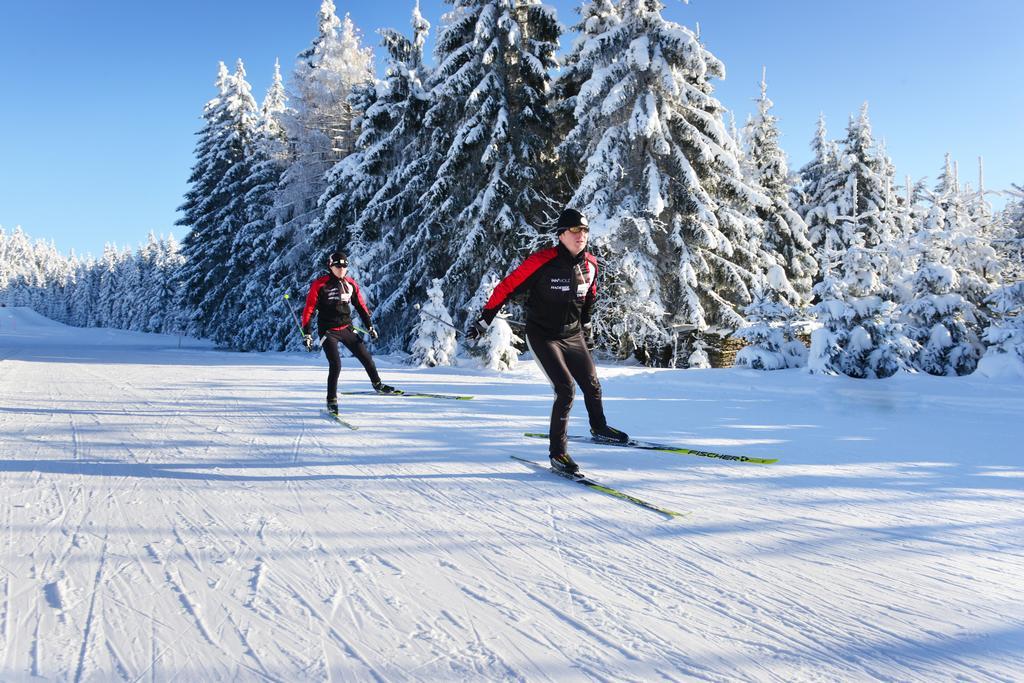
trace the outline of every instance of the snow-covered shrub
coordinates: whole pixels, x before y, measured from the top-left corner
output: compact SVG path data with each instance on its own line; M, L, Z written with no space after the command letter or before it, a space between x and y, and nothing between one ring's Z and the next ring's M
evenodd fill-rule
M698 337L694 343L694 349L687 359L687 367L694 369L706 369L711 367L710 359L707 352L707 347L703 340Z
M813 332L808 367L812 373L843 374L858 378L885 378L910 367L910 358L916 349L914 343L905 336L902 325L894 318L895 303L881 296L882 288L878 274L871 266L877 251L858 246L850 248L844 255L847 276L841 281L833 277L826 264L825 279L813 289L821 301L811 309L822 326Z
M737 353L734 366L765 370L772 370L806 366L807 351L803 344L796 339L792 324L797 314L789 300L800 298L790 285L781 266L775 265L769 269L767 279L757 284L753 290L753 302L744 309L745 325L732 336L747 340L747 345Z
M518 351L515 346L516 342L521 344L523 340L516 336L507 322L500 318L495 318L485 334L481 336L476 348L476 354L484 367L495 370L502 371L514 369L518 363Z
M921 346L914 355L914 366L930 374L951 376L968 374L974 371L983 351L983 346L972 328L977 325L974 306L955 290L959 281L956 271L948 266L937 263L926 263L921 266L913 277L915 297L901 308L908 322L908 335Z
M1024 281L999 288L990 296L989 300L997 316L995 321L985 330L984 339L988 347L978 366L978 371L988 377L1015 372L1024 377Z
M500 317L496 317L488 329L475 344L471 342L467 349L468 353L479 361L482 367L500 371L514 369L517 365L519 352L514 344L524 344L523 340L516 336L507 322ZM471 312L481 311L491 294L501 280L493 271L488 271L467 308Z
M444 296L440 279L433 279L431 287L427 290L428 300L420 310L419 321L414 332L414 340L411 345L412 361L422 367L429 367L453 364L456 352L456 334L452 323L452 319L444 305Z

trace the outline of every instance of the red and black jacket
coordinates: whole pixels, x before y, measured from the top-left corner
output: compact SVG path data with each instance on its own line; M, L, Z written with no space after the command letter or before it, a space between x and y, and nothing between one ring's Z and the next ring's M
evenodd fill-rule
M310 286L302 316L302 327L304 334L308 334L314 309L317 313L317 325L321 336L328 331L348 327L352 322L352 312L353 306L368 329L371 325L370 313L358 285L352 277L346 277L340 280L332 274L327 274L314 281Z
M527 333L538 333L548 338L563 339L578 333L583 325L589 322L591 309L596 298L596 283L598 267L596 258L584 250L574 257L560 242L557 246L538 251L530 256L497 286L484 308L481 316L489 325L508 298L521 293L527 293Z

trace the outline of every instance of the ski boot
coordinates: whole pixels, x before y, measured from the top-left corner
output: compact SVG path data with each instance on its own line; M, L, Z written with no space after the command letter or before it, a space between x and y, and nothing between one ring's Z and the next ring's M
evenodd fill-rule
M607 443L624 444L629 443L629 436L625 433L609 426L606 424L600 428L591 427L591 433L594 440Z
M578 475L579 471L579 465L566 453L550 456L551 468L557 472L572 475Z
M399 394L403 392L389 385L387 385L382 382L378 382L373 385L374 390L379 394Z
M336 416L339 414L338 402L336 398L328 398L327 401L327 411Z

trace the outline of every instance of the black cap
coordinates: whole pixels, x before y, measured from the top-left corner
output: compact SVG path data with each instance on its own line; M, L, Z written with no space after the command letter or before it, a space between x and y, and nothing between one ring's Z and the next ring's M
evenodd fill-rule
M560 213L556 226L556 233L560 234L565 230L571 227L582 226L588 226L589 223L586 217L582 213L575 209L567 208Z
M337 263L347 266L348 264L348 256L343 252L339 251L335 251L330 254L327 259L328 265L333 265Z

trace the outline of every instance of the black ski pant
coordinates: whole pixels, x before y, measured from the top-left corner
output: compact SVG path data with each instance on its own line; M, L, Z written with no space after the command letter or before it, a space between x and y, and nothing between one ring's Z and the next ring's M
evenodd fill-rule
M601 388L597 375L597 370L583 336L582 332L565 339L552 339L527 329L527 343L534 357L553 386L555 397L550 420L549 433L549 448L551 456L567 453L567 426L570 410L573 404L575 391L574 380L581 388L592 429L599 429L606 426L606 419L603 410Z
M371 381L374 385L379 384L381 380L372 357L361 337L354 332L349 326L341 329L328 330L323 339L322 346L329 363L329 370L327 386L327 400L336 399L338 378L341 370L341 359L339 349L339 343L344 344L349 351L360 361Z

